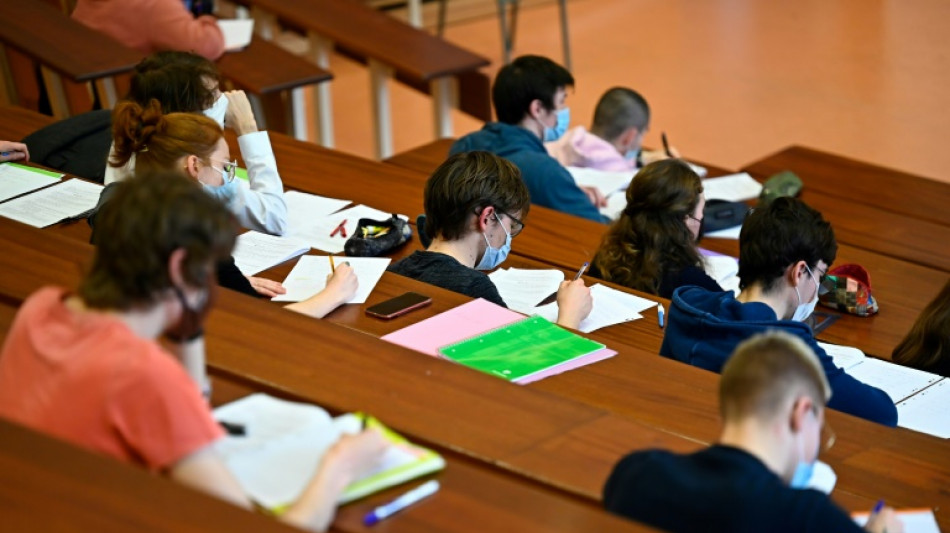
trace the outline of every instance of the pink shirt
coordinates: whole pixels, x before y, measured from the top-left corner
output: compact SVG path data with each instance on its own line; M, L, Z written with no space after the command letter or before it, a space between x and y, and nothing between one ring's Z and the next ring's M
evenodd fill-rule
M181 0L79 0L71 17L91 28L110 36L125 45L146 54L166 50L189 51L212 60L219 58L224 52L224 38L213 16L193 17Z
M582 126L578 126L569 130L563 137L556 141L545 143L545 147L550 155L556 159L564 166L582 167L608 171L624 171L637 169L635 160L628 160L611 144L605 140L589 132Z
M156 471L166 469L187 456L205 447L223 435L223 431L214 420L196 385L177 361L154 341L138 337L122 322L112 315L92 312L77 313L64 306L65 290L47 287L32 295L19 310L0 354L0 416L81 446Z

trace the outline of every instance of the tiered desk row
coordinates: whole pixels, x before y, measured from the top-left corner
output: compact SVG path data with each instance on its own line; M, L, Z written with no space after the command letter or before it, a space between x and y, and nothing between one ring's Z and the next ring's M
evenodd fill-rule
M614 463L629 450L653 447L691 452L717 439L717 375L657 356L662 335L651 310L644 319L602 329L588 336L619 352L616 357L522 387L381 341L378 337L468 301L467 297L386 272L365 306L345 305L321 322L284 310L276 304L225 291L207 325L209 366L216 383L216 404L256 390L321 405L334 413L365 410L414 440L436 448L450 463L440 475L446 488L433 499L389 520L386 527L401 531L546 530L643 530L641 525L617 520L600 510L600 489ZM839 439L823 458L839 475L833 498L848 510L868 510L881 497L895 507L933 507L943 528L950 530L946 509L950 502L950 443L904 429L887 428L832 411L827 416ZM270 133L285 187L345 199L413 217L422 211L422 189L429 172L443 160L450 144L441 140L381 164ZM908 253L915 248L907 239L892 239L887 250L877 250L857 225L853 234L839 230L839 262L858 262L870 270L882 313L868 320L844 316L820 335L824 340L857 346L867 353L885 358L947 276L937 251L927 263ZM92 255L85 222L37 230L9 220L0 220L0 331L6 331L19 304L36 289L47 284L74 286ZM559 269L571 274L595 252L605 227L539 207L531 207L525 231L515 240L507 266ZM432 296L433 305L387 323L366 316L363 308L411 290ZM866 202L860 208L883 218L895 232L948 224ZM1 108L0 138L19 139L44 122L34 114L13 108ZM360 531L359 517L372 506L399 492L395 489L343 508L333 528ZM809 186L814 176L789 164L806 182L805 200L834 197L835 190ZM116 467L116 481L98 484L101 492L121 491L129 469ZM833 160L822 179L861 180L861 167L839 177ZM736 242L704 241L706 248L737 255ZM281 281L292 265L286 263L261 274ZM2 428L24 441L43 438L15 428ZM914 176L902 176L894 189L912 191ZM824 214L833 221L842 216L830 199ZM415 238L394 256L403 257L420 246ZM151 502L144 499L141 520L148 522ZM3 454L15 456L23 449L3 445ZM926 192L950 197L945 185ZM36 500L50 496L35 487Z

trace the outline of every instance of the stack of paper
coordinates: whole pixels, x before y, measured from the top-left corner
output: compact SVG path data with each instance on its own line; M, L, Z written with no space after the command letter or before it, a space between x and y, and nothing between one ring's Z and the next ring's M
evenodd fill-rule
M37 168L19 164L7 162L0 165L0 202L14 197L59 182L63 174L52 172Z
M248 231L238 237L233 254L236 265L245 276L251 276L307 252L310 248L298 240L286 237L280 237L253 231Z
M331 272L331 266L328 256L318 256L308 255L300 258L283 283L287 293L273 297L272 301L297 302L302 301L322 291L326 286L327 277ZM334 259L338 263L345 261L349 263L357 277L359 285L355 295L345 303L364 303L392 260L384 258L339 257Z
M641 312L658 304L656 302L607 287L601 284L596 284L590 287L593 303L591 313L578 325L578 330L586 334L601 328L642 318ZM557 303L552 303L535 309L535 313L553 322L557 321L558 309Z
M0 215L15 220L40 228L52 225L85 212L95 207L104 186L77 179L71 179L64 182L9 201L0 205Z
M743 172L736 174L703 180L704 195L706 200L722 200L734 202L739 202L751 199L757 198L761 193L763 186L752 178L749 174Z
M359 220L365 218L382 221L390 219L392 214L363 205L358 205L353 207L327 215L313 218L309 221L295 227L295 223L291 221L291 230L294 237L302 240L312 247L333 254L343 252L346 240L355 233ZM408 222L408 217L401 214L397 216ZM345 231L334 231L342 224ZM293 215L296 220L297 215Z
M360 431L361 418L351 414L332 419L327 412L317 406L285 401L263 394L254 394L218 408L213 411L216 419L245 427L245 436L226 436L216 446L227 466L250 497L265 508L279 513L298 499L316 472L325 452L345 434L354 434ZM391 444L381 459L367 475L348 486L339 502L344 503L444 468L445 463L442 457L432 451L412 444L374 419L368 417L366 426L378 428Z

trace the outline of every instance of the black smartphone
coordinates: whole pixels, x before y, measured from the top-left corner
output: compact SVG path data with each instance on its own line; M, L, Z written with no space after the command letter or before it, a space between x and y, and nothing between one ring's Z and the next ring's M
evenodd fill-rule
M414 292L409 292L404 294L377 304L366 309L366 313L370 315L385 319L391 319L427 305L431 304L432 301L430 297Z

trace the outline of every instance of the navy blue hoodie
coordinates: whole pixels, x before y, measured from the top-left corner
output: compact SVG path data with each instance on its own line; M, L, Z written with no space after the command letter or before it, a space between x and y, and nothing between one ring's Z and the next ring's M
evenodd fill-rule
M487 151L506 159L519 168L530 195L532 203L581 217L604 223L609 222L608 218L602 215L585 194L576 184L569 172L555 159L548 155L540 139L534 134L519 126L494 122L488 123L479 131L466 135L454 143L450 150L450 155L471 151Z
M674 291L668 316L668 322L660 351L661 355L719 373L738 344L755 334L771 330L781 330L800 338L816 353L824 370L833 393L827 407L889 426L895 426L897 422L897 411L893 401L884 391L863 383L849 375L835 365L832 359L817 343L809 325L796 321L778 319L772 308L762 302L743 303L735 299L733 292L712 292L695 286L685 286Z

